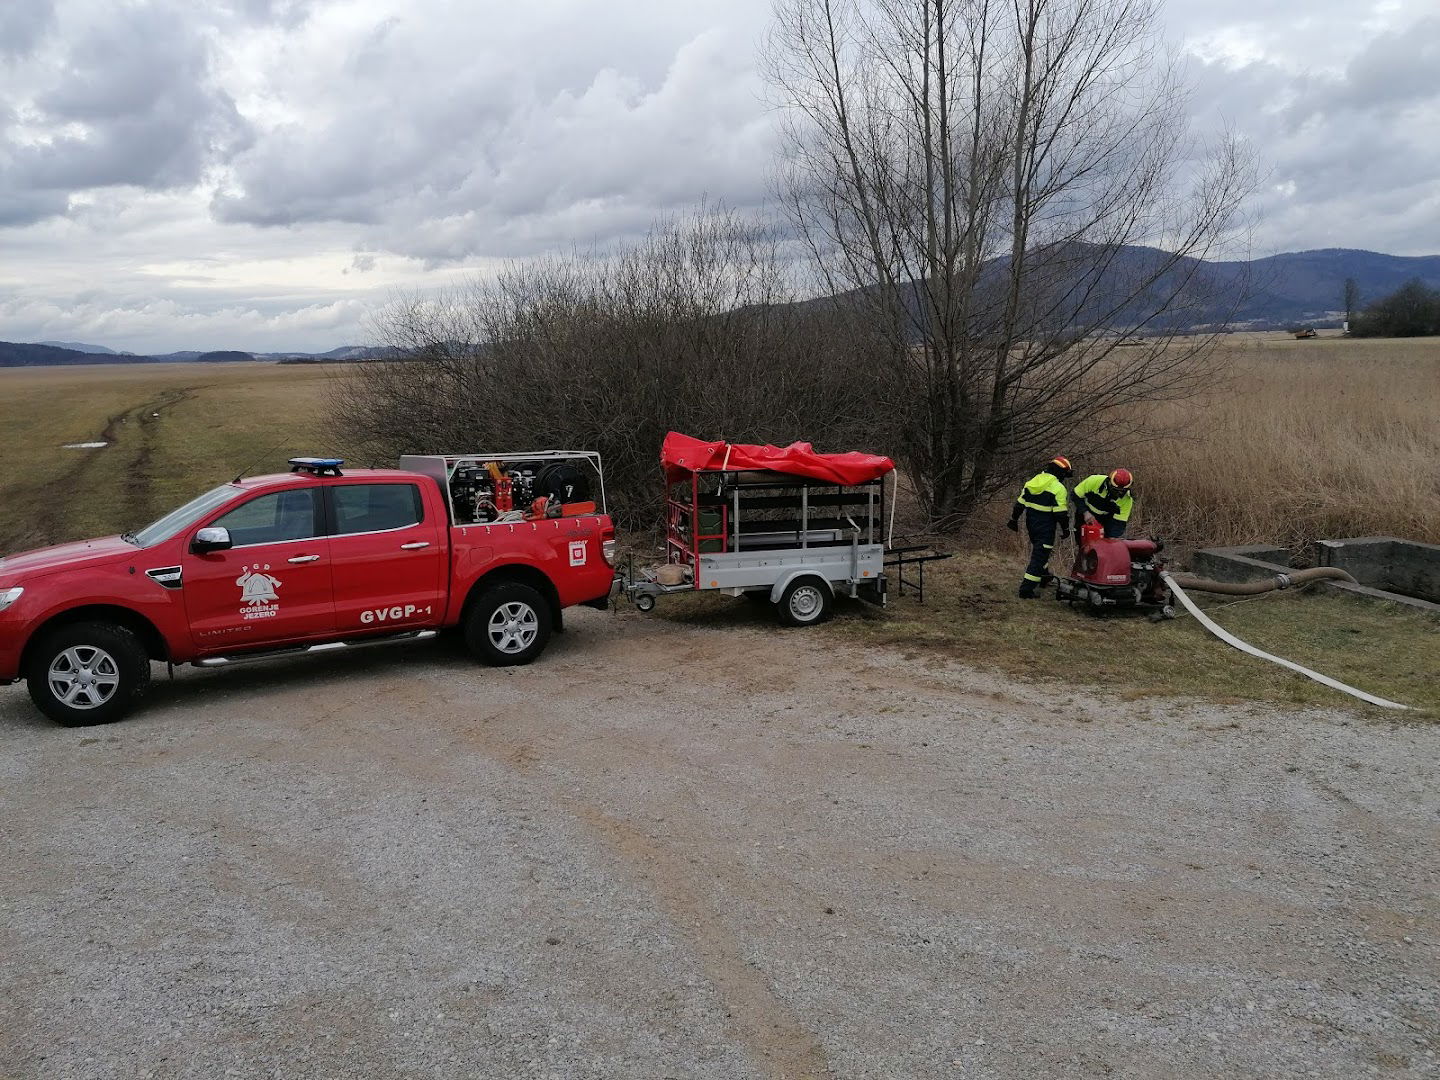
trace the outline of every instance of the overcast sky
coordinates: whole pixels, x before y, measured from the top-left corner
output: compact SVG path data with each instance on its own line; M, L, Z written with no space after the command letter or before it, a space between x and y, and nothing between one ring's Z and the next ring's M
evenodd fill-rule
M765 203L774 129L754 66L770 0L26 0L0 0L0 340L76 339L139 352L218 348L322 350L363 340L364 314L394 289L425 289L526 254L613 242L704 196L744 209ZM1353 246L1402 254L1440 254L1440 6L1435 0L1171 0L1166 15L1169 37L1186 55L1197 89L1192 111L1199 130L1229 125L1253 141L1269 173L1259 201L1258 253Z

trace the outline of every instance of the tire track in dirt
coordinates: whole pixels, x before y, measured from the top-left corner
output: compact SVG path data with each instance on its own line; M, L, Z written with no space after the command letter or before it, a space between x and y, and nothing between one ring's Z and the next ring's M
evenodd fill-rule
M148 518L152 479L149 472L159 434L158 420L181 403L192 398L203 387L189 386L165 390L155 397L108 416L103 429L89 441L104 441L107 447L79 451L77 459L57 477L16 486L12 491L11 503L22 504L34 500L40 509L27 523L20 523L12 534L0 536L0 549L17 549L61 542L68 539L65 512L68 494L83 489L87 477L104 453L124 453L130 448L123 438L134 420L134 429L140 432L138 445L124 470L126 475L120 516L126 521L139 522Z
M124 496L125 519L137 523L148 520L156 515L151 496L153 481L151 474L153 458L160 431L159 422L166 414L194 396L199 387L182 387L162 392L155 400L140 405L129 413L138 419L139 431L139 445L126 473Z
M685 857L673 853L636 828L580 801L562 800L575 816L599 833L647 885L675 926L686 935L706 974L718 991L732 1026L758 1067L775 1080L819 1080L832 1075L820 1043L800 1019L777 998L762 972L745 958L733 937L724 930L716 912L712 911Z

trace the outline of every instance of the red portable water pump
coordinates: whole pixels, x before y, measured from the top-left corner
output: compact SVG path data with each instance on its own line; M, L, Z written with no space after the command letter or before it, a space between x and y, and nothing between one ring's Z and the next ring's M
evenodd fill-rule
M1159 539L1136 539L1106 538L1099 523L1088 522L1080 530L1075 561L1068 576L1056 579L1057 599L1085 605L1094 615L1117 609L1147 610L1162 618L1173 617L1172 594L1161 577L1165 564L1160 554L1164 546Z

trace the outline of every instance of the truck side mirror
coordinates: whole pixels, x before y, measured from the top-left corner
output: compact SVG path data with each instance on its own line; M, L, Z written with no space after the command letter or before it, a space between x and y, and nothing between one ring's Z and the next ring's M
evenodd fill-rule
M228 549L232 547L232 541L228 530L222 527L207 527L199 530L192 539L190 546L191 552L195 554L205 554L210 552Z

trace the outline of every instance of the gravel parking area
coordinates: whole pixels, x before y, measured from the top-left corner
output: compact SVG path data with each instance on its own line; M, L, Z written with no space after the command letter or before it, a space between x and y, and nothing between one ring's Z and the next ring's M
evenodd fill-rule
M219 671L180 671L133 719L109 728L61 730L32 712L22 686L0 689L0 811L4 820L0 1077L553 1078L1274 1077L1440 1076L1439 727L1259 707L1103 700L854 644L833 627L783 633L765 623L716 630L581 610L537 666L505 671L476 668L444 640Z

